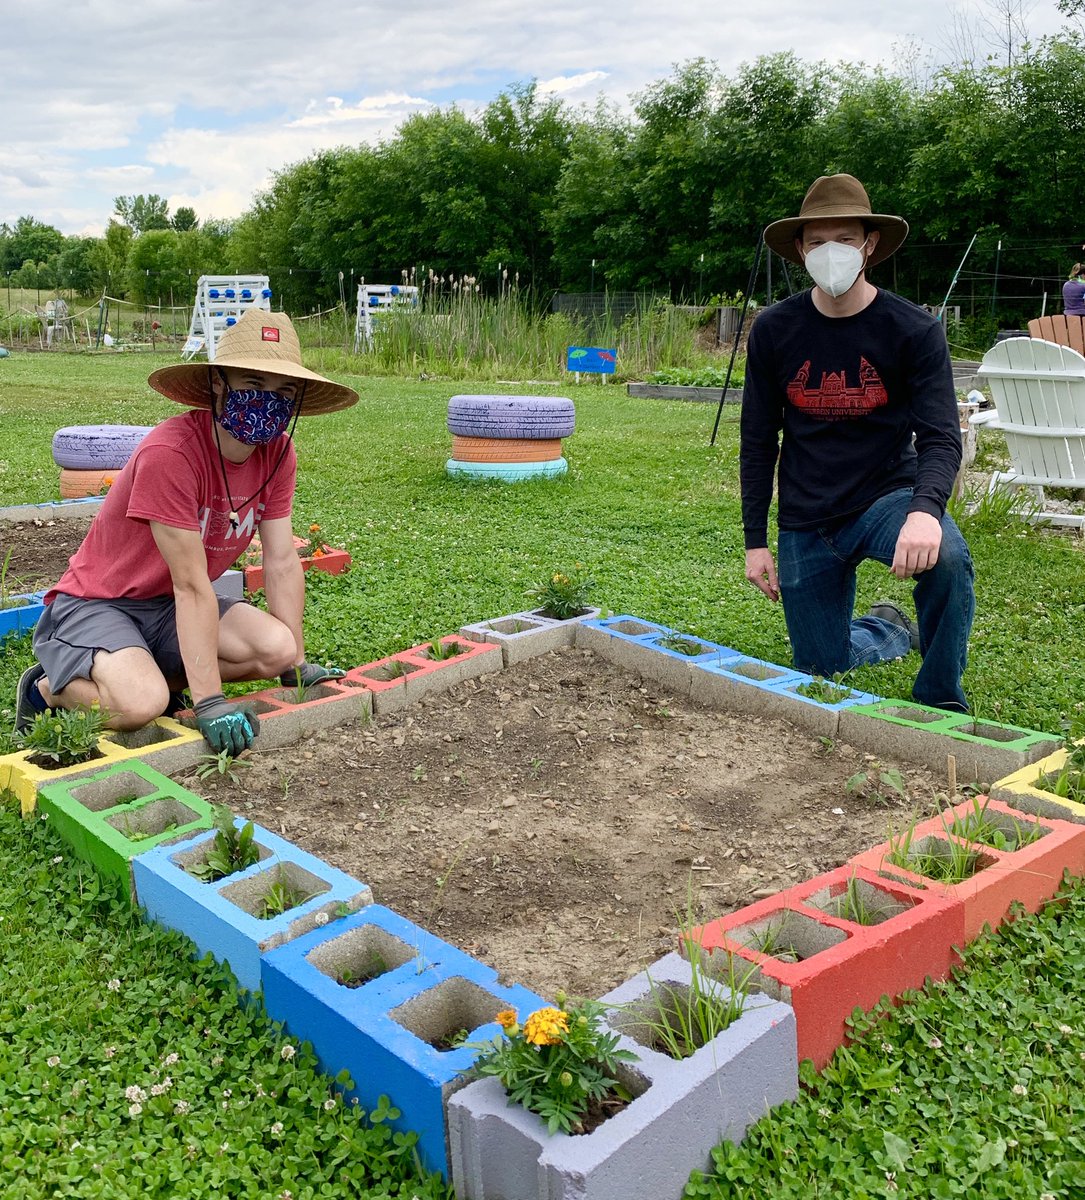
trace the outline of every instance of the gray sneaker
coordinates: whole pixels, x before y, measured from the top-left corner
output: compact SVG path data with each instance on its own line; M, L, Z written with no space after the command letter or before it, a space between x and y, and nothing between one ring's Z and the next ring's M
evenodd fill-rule
M33 724L36 716L43 710L33 705L30 699L30 688L37 687L38 682L45 677L44 668L38 663L34 663L23 672L18 682L16 700L16 713L14 727L15 732L19 734L27 732Z
M906 630L909 636L910 647L911 651L918 651L920 646L919 630L915 621L911 618L895 603L888 601L881 601L871 606L867 615L877 618Z

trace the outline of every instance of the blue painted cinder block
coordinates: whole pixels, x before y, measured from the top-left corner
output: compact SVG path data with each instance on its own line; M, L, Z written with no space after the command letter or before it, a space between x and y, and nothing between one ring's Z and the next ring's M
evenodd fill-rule
M503 1009L515 1009L521 1020L545 1002L523 987L499 985L496 971L383 906L373 905L270 951L261 962L264 1004L272 1019L283 1022L293 1036L311 1043L325 1071L334 1076L346 1068L352 1082L346 1093L370 1110L384 1094L402 1114L392 1124L397 1130L417 1132L419 1156L426 1168L449 1174L444 1109L449 1096L468 1081L465 1076L479 1052L470 1045L442 1046L463 1034L470 1043L489 1040L501 1033L494 1016Z
M260 956L270 949L318 927L322 919L333 920L344 906L353 911L372 902L370 888L258 825L254 837L261 860L245 870L208 884L189 874L185 867L201 860L213 841L214 831L147 852L132 862L137 903L159 924L187 935L202 952L230 965L240 986L254 992L261 986ZM262 901L276 881L311 894L307 900L279 915L261 917ZM240 818L235 818L235 828L246 823Z
M33 630L45 607L43 600L45 591L19 594L9 598L18 606L0 609L0 643L8 636L17 636Z
M742 682L764 686L772 684L778 687L802 683L810 678L797 670L736 652L733 657L723 657L714 662L697 664L698 669L721 675Z
M769 681L760 685L788 695L801 702L834 711L838 711L864 704L876 703L880 698L870 693L848 688L845 683L835 684L830 680L824 681L835 687L845 688L850 694L846 697L830 704L798 693L796 688L814 682L814 676L802 674L800 678Z
M736 658L740 656L739 651L693 634L676 630L661 624L629 615L618 615L582 623L603 631L615 637L649 646L671 656L688 662L715 661L721 657ZM660 645L660 639L675 638L701 643L706 649L698 655L687 655Z

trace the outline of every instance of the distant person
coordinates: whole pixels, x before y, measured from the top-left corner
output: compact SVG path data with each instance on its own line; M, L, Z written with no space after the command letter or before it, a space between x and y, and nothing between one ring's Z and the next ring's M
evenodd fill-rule
M1081 278L1085 270L1085 265L1079 262L1074 264L1070 272L1068 280L1063 286L1063 293L1064 315L1071 316L1085 317L1085 281Z
M901 217L873 213L863 184L848 174L816 179L807 193L798 216L771 223L764 232L765 244L788 261L805 266L815 286L763 311L750 330L741 419L740 468L747 579L772 600L782 599L795 668L826 677L918 650L924 659L912 689L916 702L953 711L968 711L961 682L974 610L973 569L967 544L945 510L963 454L948 345L940 323L923 309L866 280L865 269L888 258L904 242L909 228ZM857 565L864 560L879 560L899 579L913 579L918 623L893 602L876 603L865 616L853 618ZM778 571L768 540L768 520L775 475L778 491Z
M100 706L109 728L130 731L185 705L181 690L190 690L198 727L213 750L237 754L250 746L259 728L255 715L223 696L223 682L280 677L284 686L309 685L344 672L305 662L302 623L305 591L302 567L294 546L291 521L297 461L291 434L299 416L327 413L355 404L358 394L303 367L297 334L287 315L251 308L222 336L214 364L185 363L156 370L149 385L190 410L167 419L145 436L113 483L86 536L56 586L49 591L32 642L37 661L22 674L17 690L16 730L23 731L46 709ZM212 585L246 549L257 531L261 538L267 612L244 601L218 598Z

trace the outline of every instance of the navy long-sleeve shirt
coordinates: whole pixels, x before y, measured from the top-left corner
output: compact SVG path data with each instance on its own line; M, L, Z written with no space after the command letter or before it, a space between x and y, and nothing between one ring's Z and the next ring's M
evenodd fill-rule
M942 517L961 461L962 445L949 354L943 330L930 314L891 292L880 289L872 302L857 315L834 318L818 313L809 290L772 306L759 315L750 331L741 420L740 475L746 549L766 547L769 509L778 460L778 522L780 529L809 529L833 523L861 511L882 496L902 486L915 488L909 510Z

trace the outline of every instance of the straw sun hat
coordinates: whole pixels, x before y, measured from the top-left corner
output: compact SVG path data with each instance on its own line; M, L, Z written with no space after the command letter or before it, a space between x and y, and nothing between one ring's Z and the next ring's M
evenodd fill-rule
M804 224L815 219L860 219L868 229L877 230L880 236L866 266L872 266L886 259L896 251L906 239L909 229L907 222L898 216L873 213L866 190L857 178L847 174L819 177L808 189L798 216L773 222L764 230L764 239L769 248L788 261L802 265L802 259L795 245L795 240Z
M212 370L227 367L269 372L298 380L306 386L300 415L318 415L346 408L358 402L358 393L352 389L333 382L304 367L301 363L300 342L287 314L254 308L246 311L237 323L226 330L219 341L214 364L186 363L159 369L151 374L148 380L150 386L172 400L195 407L209 408L212 397Z

